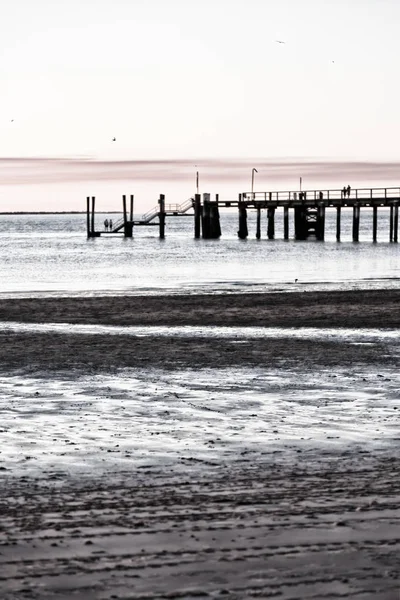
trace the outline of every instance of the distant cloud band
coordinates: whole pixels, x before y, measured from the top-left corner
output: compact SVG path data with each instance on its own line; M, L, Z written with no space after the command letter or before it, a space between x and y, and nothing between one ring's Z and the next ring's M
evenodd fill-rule
M46 184L92 181L96 180L103 181L184 181L193 179L193 173L197 170L206 174L208 180L223 182L238 182L249 177L249 171L254 165L271 183L291 180L296 181L300 175L310 181L346 182L354 180L379 181L398 181L400 177L400 162L360 161L336 161L309 159L254 159L250 160L230 159L208 159L140 160L97 160L82 158L16 158L0 158L0 185Z

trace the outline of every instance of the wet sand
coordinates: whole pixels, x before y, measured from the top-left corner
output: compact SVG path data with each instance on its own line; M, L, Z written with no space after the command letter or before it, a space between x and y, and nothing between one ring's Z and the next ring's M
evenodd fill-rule
M400 327L400 290L358 290L349 291L238 294L150 296L114 296L74 298L31 298L0 299L0 321L85 323L119 325L201 325L234 326L295 327Z
M344 397L363 393L369 385L369 395L379 397L384 410L377 429L390 424L391 435L381 445L379 430L373 440L362 436L362 424L354 421L354 435L360 434L360 443L341 442L319 444L317 440L300 441L289 448L282 442L252 441L250 430L237 433L228 459L218 438L207 433L205 451L184 450L167 465L125 458L127 467L115 468L111 449L102 469L83 476L55 467L42 472L17 476L5 465L0 473L0 591L3 600L31 598L77 599L142 598L269 598L297 599L344 598L397 600L399 596L400 528L399 524L400 476L397 421L400 404L398 389L399 339L363 344L341 341L286 338L226 341L222 339L2 332L0 336L0 374L23 377L33 376L46 382L104 373L123 378L126 369L156 369L178 374L183 369L211 373L222 368L232 374L231 398L243 393L234 369L274 370L274 377L290 373L292 383L279 392L289 398L296 391L296 373L314 379L309 391L329 408L326 386L319 379L322 371L340 379ZM400 327L400 291L386 291L255 295L33 299L0 300L0 321L121 324L126 325L221 325L343 327ZM203 406L204 428L213 431L213 402ZM278 436L278 429L263 416L268 437ZM241 421L257 420L256 408L249 406ZM82 413L82 427L90 433L92 413ZM293 422L301 418L302 404L293 405ZM18 413L22 437L25 418ZM129 416L123 423L129 433ZM101 420L101 403L96 410ZM315 422L320 418L315 406Z

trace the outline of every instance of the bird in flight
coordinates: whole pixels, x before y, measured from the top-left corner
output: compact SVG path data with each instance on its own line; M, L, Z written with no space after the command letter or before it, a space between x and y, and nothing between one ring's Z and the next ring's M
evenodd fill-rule
M116 141L116 140L115 136L112 140L112 141Z
M276 43L281 44L285 44L285 41L279 40L275 40Z

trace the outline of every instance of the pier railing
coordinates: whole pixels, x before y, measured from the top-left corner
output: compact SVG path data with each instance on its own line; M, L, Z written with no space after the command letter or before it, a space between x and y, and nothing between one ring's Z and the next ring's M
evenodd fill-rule
M165 204L164 210L166 214L176 214L174 215L184 214L193 207L194 198L190 198L184 202L180 204ZM160 211L160 206L155 206L147 212L142 215L139 219L134 219L134 224L148 224L158 216ZM123 217L114 223L112 230L113 234L119 231L124 227L125 221Z
M342 201L346 202L347 199L351 201L361 200L368 201L366 200L400 199L400 187L391 187L389 188L360 188L347 190L347 188L343 189L326 189L295 191L282 191L260 192L246 192L242 194L242 200L249 202L260 202L264 203L271 202L288 202L302 200L309 200L316 201L320 200L331 201Z

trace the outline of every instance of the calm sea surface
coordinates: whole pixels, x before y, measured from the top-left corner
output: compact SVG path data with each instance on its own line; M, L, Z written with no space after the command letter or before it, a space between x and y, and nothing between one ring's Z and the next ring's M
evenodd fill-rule
M327 210L325 242L283 240L283 214L278 209L276 221L276 238L273 242L266 239L266 215L263 211L262 232L263 240L255 240L255 214L249 214L249 238L244 242L237 238L237 212L221 214L222 236L220 240L193 240L193 217L167 218L166 239L160 242L157 227L135 228L133 239L125 239L121 236L106 236L96 239L86 240L86 215L0 215L0 293L3 297L12 296L122 294L137 294L222 292L370 288L398 288L400 273L400 246L389 242L389 212L384 209L379 210L378 243L372 244L372 211L364 208L361 212L360 243L351 242L352 210L342 210L342 243L335 242L335 211ZM95 229L101 229L105 216L116 221L121 215L104 215L98 214ZM292 214L290 218L290 237L294 236Z

